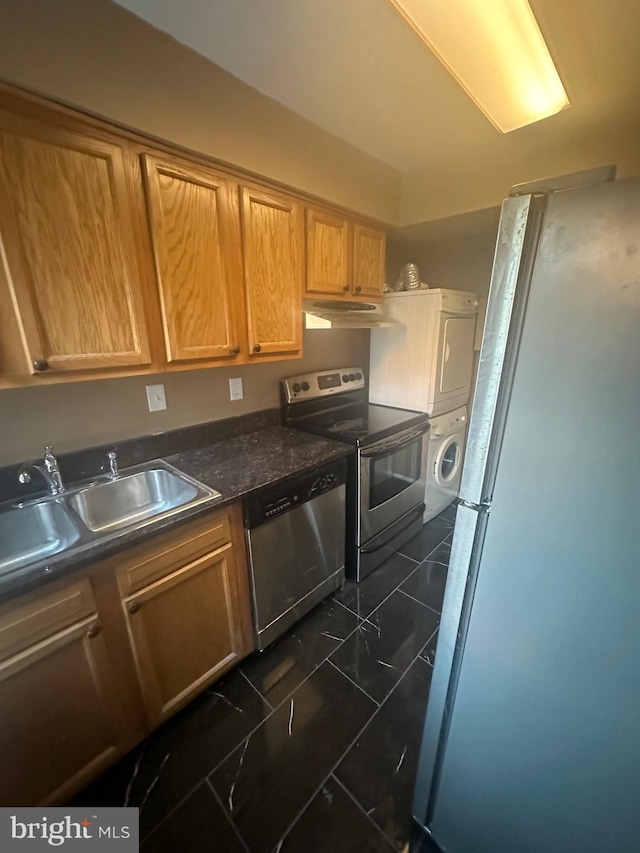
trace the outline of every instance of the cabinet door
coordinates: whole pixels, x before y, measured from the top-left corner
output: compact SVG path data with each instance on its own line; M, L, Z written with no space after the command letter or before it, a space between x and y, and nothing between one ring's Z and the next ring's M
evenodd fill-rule
M357 295L364 295L378 298L382 298L385 275L385 249L386 237L383 231L358 224L354 224L353 292Z
M229 544L212 553L208 554L129 597L124 602L135 659L150 722L154 725L171 715L217 675L245 653L245 642L243 638L241 609L245 604L238 595L233 547Z
M43 805L62 801L113 760L118 750L120 725L117 713L118 704L113 687L113 677L102 635L94 619L87 618L2 662L0 670L0 805Z
M234 302L234 275L238 273L239 240L237 222L237 199L233 196L234 188L225 178L213 172L183 166L144 154L146 185L157 278L161 301L167 356L168 361L233 358L241 351Z
M20 327L20 332L31 370L70 371L149 364L150 360L135 243L133 207L122 150L118 144L4 113L0 114L0 236L5 251L7 276Z
M291 199L242 187L242 222L249 353L254 358L282 353L296 353L302 349L302 296L304 272L303 256L304 228L301 205Z
M306 209L306 291L311 294L344 295L350 291L350 226L347 220L318 210Z

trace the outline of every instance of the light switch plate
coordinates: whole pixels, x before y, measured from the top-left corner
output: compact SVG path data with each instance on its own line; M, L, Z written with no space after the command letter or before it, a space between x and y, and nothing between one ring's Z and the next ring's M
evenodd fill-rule
M243 387L242 378L238 377L239 378L229 378L230 401L243 400Z
M165 388L163 384L157 384L155 385L146 385L146 391L149 411L152 412L157 411L166 410L167 406L165 392Z

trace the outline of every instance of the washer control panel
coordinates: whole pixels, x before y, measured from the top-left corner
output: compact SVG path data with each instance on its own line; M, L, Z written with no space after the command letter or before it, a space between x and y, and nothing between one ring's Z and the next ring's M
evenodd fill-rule
M430 433L430 439L434 440L460 432L464 431L465 426L467 419L467 408L463 407L447 415L440 415L430 419L431 426Z

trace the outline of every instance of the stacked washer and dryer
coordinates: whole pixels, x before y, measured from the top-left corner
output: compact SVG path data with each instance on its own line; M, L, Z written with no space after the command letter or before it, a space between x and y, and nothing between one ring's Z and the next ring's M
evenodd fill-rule
M479 298L475 293L441 289L387 293L383 299L385 316L394 322L393 326L371 330L370 402L426 412L431 420L426 464L425 522L433 518L454 501L459 491L468 413L467 406L470 400Z

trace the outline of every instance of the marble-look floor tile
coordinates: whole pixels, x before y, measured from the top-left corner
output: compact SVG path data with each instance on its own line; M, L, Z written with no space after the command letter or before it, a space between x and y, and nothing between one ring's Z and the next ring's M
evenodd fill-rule
M355 615L330 598L321 604L299 622L288 632L262 653L255 653L241 664L242 671L256 688L274 708L279 704L312 672L324 661L357 626L359 621Z
M141 846L141 853L210 853L217 851L228 853L246 853L245 849L208 784L204 781L156 830L151 833Z
M424 660L432 670L434 668L435 664L437 644L439 636L439 630L434 633L427 643L420 654L420 658Z
M251 735L209 777L224 807L229 813L251 853L270 853L374 712L376 705L329 663L325 662Z
M439 615L420 603L396 590L331 656L330 661L342 671L377 702L381 702L398 681L424 646L438 625Z
M392 853L393 848L344 789L334 778L330 777L294 826L284 839L278 853L360 853Z
M418 657L384 703L376 713L334 773L356 799L397 850L403 850L410 837L412 818L412 799L432 671L424 660Z
M400 553L412 559L417 562L421 562L431 554L438 545L446 538L451 535L453 528L453 520L455 516L455 507L449 507L442 513L425 524L421 532L399 549Z
M414 571L400 586L401 590L437 612L441 612L445 591L450 553L450 542L444 542L424 561Z
M442 853L439 847L435 844L427 833L413 821L411 834L408 848L402 853Z
M271 709L238 670L233 670L209 688L182 711L153 734L140 746L77 795L73 805L129 805L140 807L140 837L149 833L166 814L265 719Z
M334 598L342 603L360 617L365 618L382 603L415 568L415 562L396 553L358 584L348 580L343 590L334 594Z

